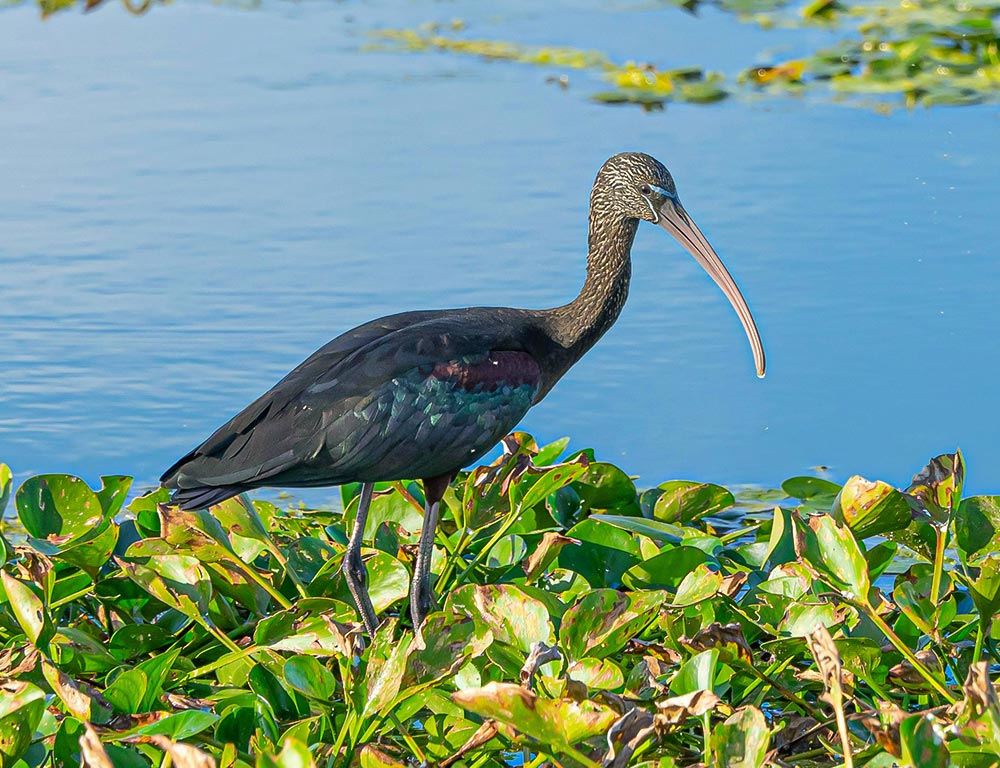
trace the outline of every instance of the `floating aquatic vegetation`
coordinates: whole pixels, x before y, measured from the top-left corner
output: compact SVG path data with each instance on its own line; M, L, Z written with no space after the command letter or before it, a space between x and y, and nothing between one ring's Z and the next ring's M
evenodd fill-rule
M814 0L803 7L770 0L722 0L712 5L765 26L795 27L818 24L848 33L848 37L836 45L787 61L749 67L728 83L723 75L698 67L662 69L651 63L615 63L599 52L564 48L528 47L488 40L465 40L432 27L420 31L388 30L376 34L409 50L438 50L559 67L595 70L614 85L613 90L598 92L593 98L604 103L635 103L651 109L671 101L710 103L750 89L776 94L799 93L808 88L826 89L834 95L873 99L886 104L901 97L906 106L959 105L1000 100L1000 3L995 0L903 0L898 5L848 4L839 0ZM693 11L697 2L677 3Z
M720 85L722 76L691 67L681 69L659 70L651 64L615 63L602 53L566 47L533 47L498 41L464 39L442 34L439 25L428 25L420 30L384 30L374 34L377 39L409 51L435 50L538 65L574 69L588 69L598 71L614 86L614 90L597 93L592 98L603 103L634 103L653 108L662 106L666 101L678 101L707 103L725 98L728 94ZM451 30L457 29L453 22Z
M827 4L825 20L840 25L850 22L857 25L856 35L813 55L771 66L749 68L739 77L741 82L775 90L811 85L827 87L835 93L874 97L901 96L907 105L971 104L1000 100L1000 2L967 3L959 0L906 0L898 5L862 5L849 7Z
M513 764L603 766L907 766L994 765L1000 758L1000 707L992 678L1000 634L993 620L1000 606L1000 497L961 497L966 467L960 453L936 456L905 490L855 476L842 485L814 477L789 478L780 489L729 489L708 483L671 481L641 492L625 472L584 450L566 455L567 440L540 447L520 433L509 456L459 476L446 494L432 565L437 605L417 644L404 607L421 516L421 489L414 483L382 484L371 506L365 556L373 600L383 621L374 638L364 638L339 567L359 488L342 487L343 510L281 509L268 502L232 499L205 512L178 512L160 490L128 501L130 478L106 476L96 491L74 476L29 477L15 492L10 469L0 464L0 516L11 501L20 526L0 537L0 767L52 765L152 766L264 768L431 765L500 768Z

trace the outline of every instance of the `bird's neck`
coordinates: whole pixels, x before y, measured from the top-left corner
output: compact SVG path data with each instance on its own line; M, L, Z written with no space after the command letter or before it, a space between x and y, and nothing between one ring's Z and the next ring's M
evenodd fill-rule
M630 251L638 226L638 220L620 217L595 215L592 211L590 226L586 281L578 296L570 303L552 311L554 338L568 351L571 364L580 358L616 321L627 298L631 271Z

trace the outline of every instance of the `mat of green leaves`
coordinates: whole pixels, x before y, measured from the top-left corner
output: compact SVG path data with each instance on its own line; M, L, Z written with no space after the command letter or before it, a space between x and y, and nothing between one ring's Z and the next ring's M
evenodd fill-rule
M0 464L0 511L15 496L0 548L0 768L38 766L307 768L311 766L764 766L994 766L1000 761L1000 705L990 677L999 660L992 618L1000 605L1000 497L962 497L964 466L960 452L935 457L906 490L852 476L843 486L815 477L790 478L779 490L730 490L710 484L674 480L641 492L624 472L584 451L565 456L566 440L539 448L529 435L517 434L500 460L459 476L447 494L433 562L437 611L428 617L421 648L407 622L405 603L422 506L417 483L387 484L371 504L366 561L373 601L383 621L374 639L364 638L339 569L359 489L343 487L343 511L278 507L264 500L234 499L202 513L169 509L163 490L126 501L131 479L107 476L96 492L78 478L61 475L31 476L14 494L10 469Z

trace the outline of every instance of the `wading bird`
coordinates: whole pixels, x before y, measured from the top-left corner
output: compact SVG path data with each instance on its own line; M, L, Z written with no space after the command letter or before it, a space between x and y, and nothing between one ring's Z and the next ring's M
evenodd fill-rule
M759 376L766 370L763 347L750 310L720 258L681 205L671 175L661 163L642 153L621 153L608 160L598 172L590 197L589 246L585 284L577 297L567 305L543 310L485 307L402 313L374 320L333 339L167 471L160 482L173 491L172 502L186 509L202 509L252 488L333 486L351 482L362 483L359 507L341 568L366 630L372 636L378 623L366 587L366 574L360 553L374 482L418 478L424 482L425 507L410 595L411 616L417 632L431 607L429 570L441 499L456 472L487 454L615 322L627 297L631 272L630 251L640 220L661 225L689 251L724 292L737 313L750 342Z

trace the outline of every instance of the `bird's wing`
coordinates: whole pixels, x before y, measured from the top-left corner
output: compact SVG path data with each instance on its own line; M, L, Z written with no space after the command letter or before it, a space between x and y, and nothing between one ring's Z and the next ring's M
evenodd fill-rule
M325 484L338 476L336 466L316 466L315 460L331 436L339 431L355 446L369 444L370 435L357 433L365 428L365 422L345 418L364 409L371 398L385 394L387 384L409 372L457 360L485 356L495 350L526 351L522 316L514 311L472 310L409 313L379 319L337 337L304 361L274 387L233 418L166 472L160 482L171 489L216 486L262 485L270 478L290 485Z

